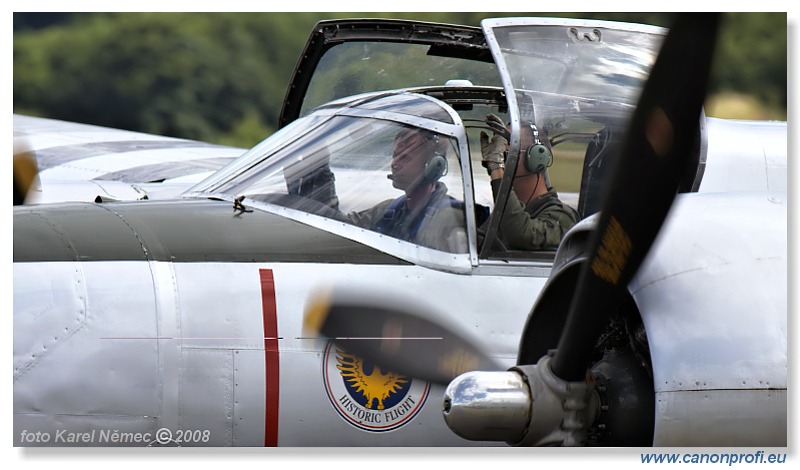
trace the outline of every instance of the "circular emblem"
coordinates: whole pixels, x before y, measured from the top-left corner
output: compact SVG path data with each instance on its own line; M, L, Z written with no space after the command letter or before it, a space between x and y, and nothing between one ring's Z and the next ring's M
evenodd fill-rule
M430 388L429 383L413 379L381 368L336 346L331 340L325 348L323 362L323 377L327 395L332 405L341 417L354 426L363 430L373 432L385 432L394 430L410 422L422 408L429 394Z

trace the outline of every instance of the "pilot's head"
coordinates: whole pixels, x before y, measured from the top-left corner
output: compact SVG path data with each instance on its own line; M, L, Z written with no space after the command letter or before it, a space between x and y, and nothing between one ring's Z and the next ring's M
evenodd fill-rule
M446 169L446 160L439 153L439 138L433 133L420 129L409 128L400 131L395 137L391 165L391 177L394 187L405 190L417 184L425 182L432 183L441 176ZM441 168L443 163L445 168Z
M520 140L520 152L517 165L517 176L522 176L533 173L542 173L552 162L552 150L548 137L542 132L540 132L535 124L531 122L523 122L521 127Z

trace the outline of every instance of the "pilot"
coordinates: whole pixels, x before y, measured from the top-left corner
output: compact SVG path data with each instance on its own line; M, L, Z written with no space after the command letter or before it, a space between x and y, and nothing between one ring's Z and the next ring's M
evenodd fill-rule
M520 149L516 173L499 229L500 239L507 248L517 250L556 250L564 234L578 222L579 216L576 210L561 201L552 187L548 187L545 172L552 159L552 151L549 141L545 135L540 135L534 123L528 122L522 126ZM483 131L480 136L482 155L482 164L490 175L493 194L496 199L505 170L505 158L508 148L508 128L498 116L490 114L487 118L487 123L494 131L491 138Z
M348 219L353 223L393 237L403 239L425 246L448 252L466 252L467 246L463 204L447 194L447 186L438 180L447 172L447 161L437 135L425 130L413 128L406 128L395 134L389 178L394 187L403 191L403 195L395 199L386 200L367 210L348 214Z

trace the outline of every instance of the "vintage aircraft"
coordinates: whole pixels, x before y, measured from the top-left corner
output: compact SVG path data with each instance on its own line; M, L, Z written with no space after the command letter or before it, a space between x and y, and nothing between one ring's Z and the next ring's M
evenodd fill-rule
M467 418L467 426L442 419L443 376L414 377L392 351L432 351L428 360L410 352L407 358L426 372L431 358L448 365L446 374L530 365L558 343L568 306L563 292L572 292L595 232L609 223L597 214L626 140L643 132L628 125L667 31L656 27L608 22L536 18L486 19L480 28L386 20L321 21L314 29L286 94L280 131L174 199L118 202L79 202L18 206L14 211L14 442L16 446L125 445L277 446L447 446L555 443L521 437L531 418L523 380L507 386L512 406L489 393L488 407L505 407L489 417L512 421L470 420L475 402L457 402L448 390L446 412ZM786 123L735 122L701 117L697 84L683 120L671 121L686 166L664 168L680 195L652 251L635 276L625 270L621 293L583 297L609 306L585 341L596 381L597 419L581 418L589 445L787 445L787 302ZM477 140L489 112L510 123L509 167L513 169L524 132L545 132L553 146L551 179L584 218L568 235L558 252L507 250L497 233L514 174L509 171L493 201ZM399 196L399 170L391 164L396 139L410 130L426 135L435 151L421 177L449 195L446 210L460 214L446 232L419 222L408 242L351 216ZM343 293L357 292L371 313L359 322L379 336L377 354L364 334L322 336L309 330L316 313L317 327L357 312ZM657 186L639 161L630 167L646 171L629 196L661 217L642 217L642 226L654 236L673 197L640 198L641 186ZM697 67L666 66L683 79L705 75L707 34L679 34ZM397 307L425 313L426 327L410 338L403 314L388 322L382 311ZM30 130L24 136L41 162L50 152ZM672 142L661 119L647 142ZM442 356L440 346L459 338L463 347ZM635 266L645 254L635 234ZM332 302L321 301L318 292L332 289ZM388 355L398 369L380 367Z

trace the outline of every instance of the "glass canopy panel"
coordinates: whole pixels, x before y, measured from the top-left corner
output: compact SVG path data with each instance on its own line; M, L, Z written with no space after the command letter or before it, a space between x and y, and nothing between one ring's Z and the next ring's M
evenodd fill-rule
M415 116L422 117L450 124L454 123L452 116L439 104L427 99L423 95L407 94L390 95L382 99L360 105L360 108L378 111L386 111Z
M653 26L597 21L523 18L507 20L486 20L483 24L495 40L489 42L500 53L507 93L512 92L516 101L521 132L534 124L542 137L552 144L553 158L546 177L553 187L585 217L597 210L612 167L624 139L628 123L664 38L665 30Z
M245 172L219 186L218 192L232 197L245 196L249 200L268 202L345 222L362 228L438 250L455 253L468 253L464 203L464 194L457 142L454 138L387 120L341 116L334 116L254 164Z
M507 67L514 89L526 90L608 101L631 105L636 103L654 62L663 39L663 30L656 28L625 29L623 23L618 26L622 29L614 29L609 22L589 22L559 25L498 25L492 29Z
M385 42L365 42L340 43L327 51L316 67L302 106L301 115L306 114L312 109L326 102L346 96L376 91L428 86L444 86L450 79L468 80L475 85L500 86L500 81L495 65L491 63L429 54L431 46L418 44Z

